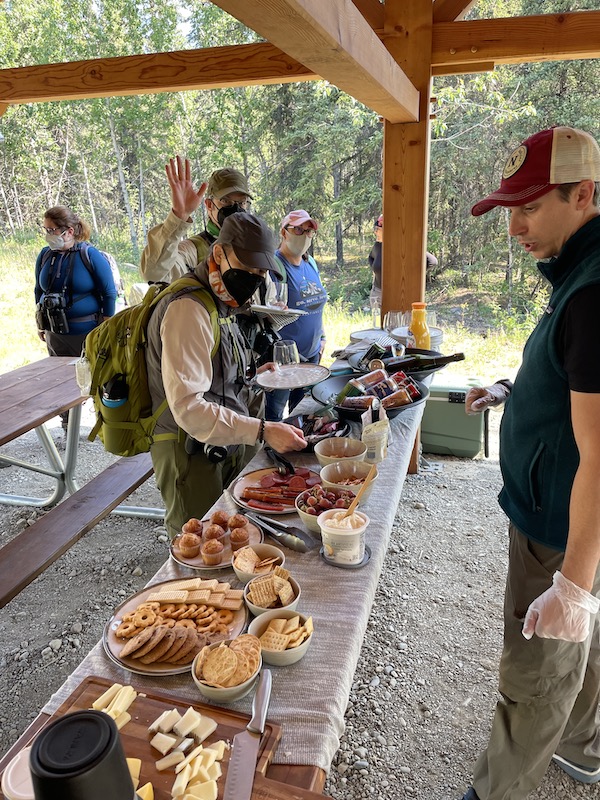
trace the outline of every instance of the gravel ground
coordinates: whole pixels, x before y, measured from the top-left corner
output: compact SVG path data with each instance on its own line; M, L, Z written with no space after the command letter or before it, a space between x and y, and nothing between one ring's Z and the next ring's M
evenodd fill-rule
M498 414L491 414L491 458L470 460L427 455L429 467L407 478L347 710L345 733L324 790L334 798L349 800L370 797L393 800L405 797L457 800L469 784L471 764L485 744L497 691L497 667L501 644L501 613L506 554L506 521L495 500L500 484L497 456ZM126 597L144 586L166 557L166 533L154 521L113 518L98 525L0 612L0 752L5 752L96 641L111 610ZM583 797L600 800L600 787L581 787L551 765L540 789L529 797L540 800ZM40 513L25 508L1 506L0 546ZM6 491L33 492L32 483L44 480L13 468L0 469L0 484ZM81 441L79 474L84 478L98 471L100 461L111 459L97 445ZM130 498L133 505L160 505L160 498L152 480ZM31 454L36 439L32 433L2 451L24 458ZM57 422L52 431L58 444L63 435Z

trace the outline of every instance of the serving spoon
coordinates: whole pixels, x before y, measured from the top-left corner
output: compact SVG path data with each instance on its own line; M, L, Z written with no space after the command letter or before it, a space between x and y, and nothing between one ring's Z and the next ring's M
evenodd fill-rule
M372 464L368 474L360 489L354 498L349 507L345 513L342 518L343 519L349 516L353 513L356 508L361 497L364 493L373 478L374 478L376 470L376 465Z

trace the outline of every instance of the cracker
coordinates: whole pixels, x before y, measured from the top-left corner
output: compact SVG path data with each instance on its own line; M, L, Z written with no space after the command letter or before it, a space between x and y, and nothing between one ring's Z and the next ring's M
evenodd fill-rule
M309 635L314 631L312 616L308 618L307 619L303 626Z
M289 633L289 631L285 631L286 627L287 620L283 619L273 619L269 624L268 629L272 629L277 633Z
M235 566L239 569L243 569L238 562L242 561L251 565L257 564L260 560L256 552L250 547L246 546L246 547L241 548L236 552L234 560ZM244 567L244 571L252 572L253 569L247 570Z
M297 639L288 641L287 649L291 649L299 646L308 637L304 631L302 631Z
M289 634L297 630L301 627L300 624L300 617L297 615L284 622L286 623L282 632Z
M286 569L281 566L282 565L278 565L274 568L273 573L279 577L284 578L282 579L288 580L290 576L290 572Z
M291 584L286 582L286 583L278 592L278 596L283 606L289 605L293 601L295 597L294 591Z
M269 629L259 637L262 649L277 651L284 651L287 647L289 637L285 634L281 634Z
M204 604L208 603L211 593L209 589L196 589L188 592L187 601L193 603Z
M235 671L224 685L228 687L237 686L249 679L252 673L251 668L250 661L243 651L239 650L234 652L237 660L237 666Z
M274 605L277 600L277 596L273 588L272 583L263 583L253 582L251 588L248 592L248 597L254 605L264 608L268 608Z
M237 657L235 651L224 645L220 645L209 652L204 661L202 671L204 680L213 685L220 686L224 686L234 673L237 668Z

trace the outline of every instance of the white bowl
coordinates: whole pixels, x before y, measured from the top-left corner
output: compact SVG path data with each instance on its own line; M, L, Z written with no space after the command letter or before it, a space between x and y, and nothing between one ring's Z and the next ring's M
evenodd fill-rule
M197 663L202 651L196 655L192 664L192 677L201 694L205 697L218 703L232 703L246 696L252 689L260 672L262 665L262 656L257 669L250 678L238 686L221 688L210 686L200 681L197 676L196 671ZM213 649L223 644L221 642L216 642L208 646Z
M252 581L262 576L255 576L252 580L248 582L244 588L244 601L251 612L254 616L258 616L272 610L295 610L299 602L301 592L300 587L296 580L290 576L289 581L292 586L295 596L293 601L287 605L277 609L264 608L256 605L249 601L247 595L251 587Z
M285 562L285 554L278 548L269 544L256 544L248 546L259 556L261 560L266 558L275 557L279 558L276 564L283 566ZM235 566L235 554L234 552L233 565L234 571L239 581L245 585L249 581L260 575L269 574L267 573L251 573L240 570Z
M261 649L262 658L265 663L271 664L277 666L286 666L294 663L298 661L305 655L312 640L312 633L308 638L297 647L288 649L283 651L277 651ZM271 609L252 620L247 632L253 635L259 637L264 633L273 619L290 619L295 616L299 616L301 625L305 624L307 617L292 610L284 609Z
M320 528L317 522L318 515L324 508L316 508L318 513L315 515L310 514L302 510L299 504L302 503L311 492L311 490L306 490L297 496L295 503L296 510L301 520L310 532L320 535L321 533ZM350 487L340 487L336 488L324 487L327 494L334 494L337 498L341 497L344 493L352 495L355 493L346 490Z
M347 459L323 467L320 472L321 481L323 486L329 488L345 489L350 491L355 495L359 492L362 485L370 471L372 465L366 462ZM376 467L374 476L360 500L366 502L378 478L378 472ZM362 482L350 485L342 484L341 481L349 478L360 478Z
M361 440L345 437L332 437L318 442L314 447L314 452L320 465L323 467L343 459L351 459L361 461L365 458L367 447Z

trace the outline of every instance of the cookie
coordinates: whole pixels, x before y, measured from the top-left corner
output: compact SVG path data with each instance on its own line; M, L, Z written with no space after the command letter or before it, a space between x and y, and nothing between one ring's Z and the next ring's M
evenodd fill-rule
M153 628L148 627L144 629L137 635L126 643L119 654L121 658L129 656L147 644L149 639L151 638L154 632Z
M162 639L170 629L163 626L157 626L150 629L152 633L149 639L138 649L133 653L131 657L137 659L142 657L149 653Z
M149 664L162 660L163 655L170 649L176 637L174 629L167 628L164 635L157 645L149 652L140 658L140 663Z

